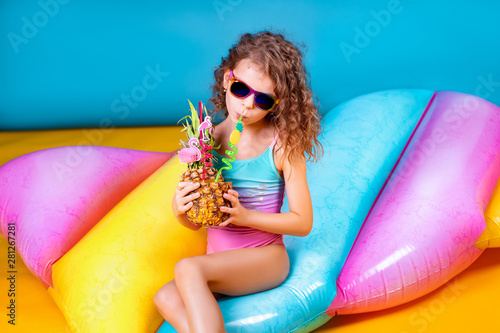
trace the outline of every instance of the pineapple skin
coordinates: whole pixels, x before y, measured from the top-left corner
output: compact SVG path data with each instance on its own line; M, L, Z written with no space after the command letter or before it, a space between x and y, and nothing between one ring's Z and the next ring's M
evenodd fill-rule
M181 181L186 182L200 182L200 187L192 192L196 193L200 193L200 196L192 201L194 205L186 212L187 216L191 223L205 227L213 226L217 226L228 218L230 214L220 211L221 206L231 207L230 202L223 197L223 194L233 187L231 182L224 182L222 177L219 177L218 182L214 182L217 173L217 169L207 167L205 181L202 180L202 168L194 169L189 168L181 175Z

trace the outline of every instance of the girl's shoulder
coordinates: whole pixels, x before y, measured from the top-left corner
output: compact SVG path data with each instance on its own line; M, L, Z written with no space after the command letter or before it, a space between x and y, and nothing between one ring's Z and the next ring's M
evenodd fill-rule
M273 158L277 169L280 174L283 174L284 161L285 153L285 149L284 149L282 140L280 138L279 133L276 133L276 141L273 148Z
M273 155L276 166L279 171L283 172L284 168L288 167L288 168L292 167L297 164L298 165L305 163L306 159L305 154L291 155L292 153L280 135L278 135L274 148Z

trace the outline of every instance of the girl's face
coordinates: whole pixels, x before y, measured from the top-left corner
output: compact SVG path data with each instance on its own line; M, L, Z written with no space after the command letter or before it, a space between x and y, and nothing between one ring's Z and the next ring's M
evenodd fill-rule
M226 103L228 111L228 117L232 122L236 123L241 115L243 125L247 125L257 124L264 119L268 113L257 108L254 103L254 94L251 94L243 99L237 98L231 94L229 90L230 76L230 71L226 71L224 75L224 87L226 90ZM276 97L275 92L274 94L275 85L272 81L263 71L260 66L247 59L242 59L233 70L233 76L243 82L256 91L259 91L270 95Z

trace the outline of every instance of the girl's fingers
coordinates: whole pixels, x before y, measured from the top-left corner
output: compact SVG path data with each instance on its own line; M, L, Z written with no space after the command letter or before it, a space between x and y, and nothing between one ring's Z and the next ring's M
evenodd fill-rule
M231 215L236 213L236 209L235 208L231 208L226 206L222 206L221 208L220 206L220 210Z
M186 182L179 182L179 183L176 190L182 197L186 196L187 194L200 187L200 183Z
M198 193L191 193L192 191L197 189L200 185L199 183L187 182L179 182L178 187L177 185L174 201L177 207L177 209L180 213L184 213L188 211L192 206L192 201L201 195Z
M182 204L187 205L185 204L189 203L193 200L199 197L201 193L197 192L189 195L185 196L180 199Z
M228 189L228 194L232 195L237 198L239 197L238 191L237 193L235 190L230 189L229 191Z
M185 198L189 197L189 194L195 190L200 186L199 183L189 183L189 185L181 187L181 189L176 189L176 193L175 195L176 199L180 204L181 202L180 201L184 198ZM193 199L189 199L184 202L181 203L185 204L187 202L192 200ZM194 193L191 194L191 195L192 196Z
M193 203L192 201L200 196L200 193L193 193L193 194L180 198L177 201L178 210L183 213L187 212L193 205Z
M227 226L232 223L234 219L231 217L229 218L223 222L219 224L219 227L223 227Z
M189 212L189 209L193 206L193 202L188 202L188 203L182 206L181 205L180 211L183 213L187 213L188 210Z
M182 190L187 186L192 185L192 183L186 182L180 182L177 184L176 191L178 191L178 192Z
M191 186L194 185L198 186L201 184L198 182L179 182L177 186L179 188L183 188L187 186Z
M224 198L230 201L233 206L239 202L238 198L231 193L230 194L229 192L224 194Z

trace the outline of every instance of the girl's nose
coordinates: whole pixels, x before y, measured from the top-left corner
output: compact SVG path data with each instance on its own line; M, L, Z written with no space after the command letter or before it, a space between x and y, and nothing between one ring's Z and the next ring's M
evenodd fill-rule
M254 94L252 94L243 99L242 103L245 108L246 109L251 110L249 109L253 109L254 105Z

